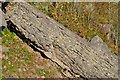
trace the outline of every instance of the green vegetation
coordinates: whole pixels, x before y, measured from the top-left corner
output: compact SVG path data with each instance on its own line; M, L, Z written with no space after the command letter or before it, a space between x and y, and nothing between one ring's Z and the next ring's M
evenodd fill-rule
M48 71L41 69L36 69L36 73L41 76L42 76L49 73Z
M29 3L33 5L41 11L53 18L64 25L66 27L80 36L87 39L87 40L91 40L95 35L99 35L108 45L113 51L114 52L116 53L117 47L117 43L112 42L109 40L108 39L106 33L99 29L99 25L101 24L105 25L106 24L112 24L113 28L111 31L114 35L114 33L117 34L116 32L117 32L118 19L117 16L118 15L117 10L118 10L117 3L101 2L97 3L93 3L85 2L87 3L81 2L76 2L78 3L72 2L39 2L41 3L32 2ZM117 39L116 37L115 39Z
M0 75L0 80L4 78L5 78L1 72Z
M15 33L11 32L6 28L2 31L3 38L2 36L2 40L3 53L2 66L2 71L3 75L0 76L1 79L2 76L9 77L18 77L22 78L23 76L23 78L28 77L39 77L43 76L48 77L53 76L52 73L57 74L57 70L56 73L53 72L56 70L52 70L49 65L48 67L47 64L48 66L47 60L43 59L42 59L41 55L33 51L32 50L32 49L28 47L26 43L25 43L18 37L17 36ZM49 76L46 75L51 75ZM49 71L51 72L48 72Z

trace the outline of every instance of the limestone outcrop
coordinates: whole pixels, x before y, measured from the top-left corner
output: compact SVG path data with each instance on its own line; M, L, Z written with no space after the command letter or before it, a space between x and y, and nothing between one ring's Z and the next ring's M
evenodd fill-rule
M110 52L106 44L97 36L92 39L90 43L86 40L80 37L66 28L61 24L41 12L29 4L25 2L24 3L20 2L22 3L17 3L13 6L11 11L7 11L10 12L5 14L9 17L7 21L8 27L10 29L16 32L17 35L24 37L29 43L29 45L31 45L39 51L43 53L46 57L50 59L61 67L63 68L63 74L67 77L72 77L91 78L118 78L118 57ZM100 43L101 44L96 43L95 39L98 39Z

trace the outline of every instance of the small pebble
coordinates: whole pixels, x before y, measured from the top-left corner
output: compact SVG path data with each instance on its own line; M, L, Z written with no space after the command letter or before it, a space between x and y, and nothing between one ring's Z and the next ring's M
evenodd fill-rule
M45 76L41 76L41 78L45 78Z

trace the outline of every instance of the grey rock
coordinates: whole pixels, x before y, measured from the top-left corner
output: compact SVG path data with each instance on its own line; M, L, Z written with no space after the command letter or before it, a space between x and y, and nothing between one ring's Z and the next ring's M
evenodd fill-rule
M95 48L88 42L74 33L67 29L61 24L57 22L48 16L44 14L29 4L28 3L24 3L20 2L22 3L17 3L13 8L13 12L12 10L9 16L9 18L10 22L7 24L12 24L7 27L13 28L15 30L20 32L19 35L25 35L23 36L27 39L29 39L31 45L32 45L37 49L42 52L50 59L64 69L66 71L62 71L63 74L68 77L72 77L79 76L83 78L118 78L118 57L115 55L109 52L110 53L105 53L104 51L100 51ZM98 47L98 46L94 44L96 39L99 39L98 40L97 45L98 43L103 41L98 37L96 38L96 37L90 42L93 44ZM6 15L8 15L7 12Z
M6 27L7 25L7 24L5 20L5 15L0 8L0 38L2 35L1 30L2 32L2 26Z
M103 42L103 40L97 35L98 36L93 37L90 42L91 43L91 47L92 46L97 50L101 51L105 53L110 53L110 50L105 42Z
M7 26L7 24L5 20L5 15L0 8L0 19L1 17L0 22L0 27L3 26Z

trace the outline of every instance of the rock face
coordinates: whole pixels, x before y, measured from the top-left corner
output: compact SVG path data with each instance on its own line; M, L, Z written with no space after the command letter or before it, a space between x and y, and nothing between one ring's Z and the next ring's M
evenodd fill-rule
M5 20L5 15L0 8L0 19L1 17L0 22L0 27L3 26L7 26L7 24Z
M72 77L91 78L118 78L118 57L108 51L107 52L101 47L107 48L106 45L100 45L99 48L103 49L100 51L95 48L96 46L99 47L98 46L95 41L97 40L94 40L99 38L97 36L91 40L91 43L88 42L64 27L63 25L50 18L50 17L44 14L29 4L27 3L16 3L18 4L14 5L12 11L8 13L5 14L9 16L9 21L7 21L9 29L13 29L15 31L19 32L18 35L22 35L27 40L29 40L30 45L33 45L34 47L35 48L41 52L47 57L57 64L61 67L63 68L63 74L67 76L68 77ZM103 42L101 41L103 40L99 39L100 42ZM95 47L93 47L94 44Z
M2 26L7 26L7 24L5 20L5 15L0 8L0 31L2 31ZM2 36L1 32L0 34L0 38Z

